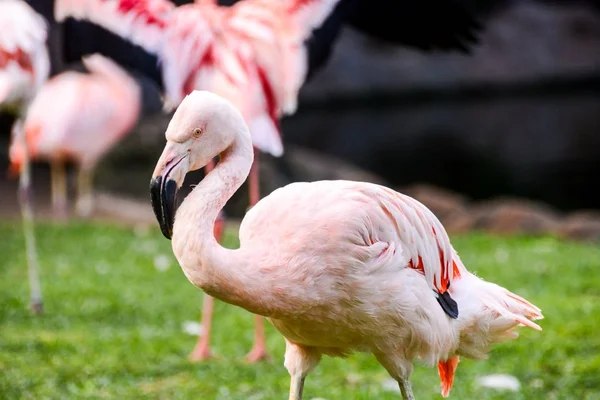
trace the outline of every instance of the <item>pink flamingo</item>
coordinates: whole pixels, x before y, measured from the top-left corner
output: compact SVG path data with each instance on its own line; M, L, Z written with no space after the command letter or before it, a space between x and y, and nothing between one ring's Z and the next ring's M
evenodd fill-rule
M29 156L33 159L49 160L51 164L52 201L54 209L64 213L67 200L64 161L73 160L79 165L76 211L81 216L89 216L93 210L92 178L94 169L101 157L117 143L136 124L140 111L141 102L139 86L136 81L114 62L100 55L96 54L83 59L83 63L91 73L87 74L71 71L62 73L50 79L40 90L32 102L24 122L24 132L28 151L17 141L13 141L10 148L11 170L20 171L25 157Z
M48 27L43 17L35 12L25 1L17 0L4 0L0 4L0 107L17 115L17 121L12 128L12 141L21 141L21 146L26 146L22 133L22 119L32 98L47 78L50 71L50 63L46 44ZM33 219L33 211L29 201L30 195L30 171L28 159L25 158L19 181L19 195L26 249L30 290L30 310L37 314L44 312L41 286L39 276L39 263L37 255Z
M254 147L277 157L284 153L278 123L281 115L293 113L296 109L298 93L306 77L308 64L305 42L333 9L340 0L244 0L230 7L218 7L216 0L201 0L178 7L165 0L56 0L55 15L58 22L70 17L89 20L141 46L158 57L162 64L167 108L172 109L193 89L209 90L224 96L241 111L249 125ZM209 296L205 296L201 321L204 331L190 357L192 361L202 360L210 357L210 336L214 300ZM267 358L263 319L255 315L255 341L246 358L251 362ZM249 206L256 204L260 197L257 153L249 177ZM221 215L216 222L215 232L223 232ZM214 163L208 163L207 172L214 167Z
M319 362L322 355L343 356L354 351L371 352L393 378L397 380L404 400L414 399L409 379L416 358L438 366L443 396L449 395L460 356L478 359L485 358L493 343L516 337L513 328L523 325L542 330L533 320L542 318L541 310L524 299L495 284L487 282L468 272L453 248L441 223L424 205L409 197L375 184L346 181L324 181L309 183L294 183L275 191L256 204L246 215L240 227L240 249L232 250L221 247L214 238L213 228L218 212L248 176L253 160L251 136L242 116L231 103L211 92L193 91L178 107L166 131L167 142L154 171L150 185L152 204L163 234L172 241L173 252L190 282L216 298L267 318L286 339L285 365L291 375L290 400L301 400L305 377ZM218 155L222 159L175 211L175 197L187 172L202 168Z

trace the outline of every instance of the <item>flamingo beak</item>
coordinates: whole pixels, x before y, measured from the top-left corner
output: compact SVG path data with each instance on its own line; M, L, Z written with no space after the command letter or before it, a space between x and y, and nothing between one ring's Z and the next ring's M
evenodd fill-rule
M168 142L158 162L150 183L150 190L152 207L163 234L168 239L172 238L176 206L177 193L182 184L187 172L186 167L188 163L184 162L188 157L188 152L181 148L181 144L172 142Z

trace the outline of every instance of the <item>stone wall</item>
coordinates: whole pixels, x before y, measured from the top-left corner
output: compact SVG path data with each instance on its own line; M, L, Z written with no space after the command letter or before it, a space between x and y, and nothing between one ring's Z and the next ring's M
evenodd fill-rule
M413 185L398 190L415 198L427 206L441 221L449 233L464 233L474 231L478 231L501 235L513 235L517 234L534 236L547 235L571 240L600 242L600 211L585 210L568 213L562 213L541 203L517 198L499 198L482 202L473 202L461 195L428 185Z

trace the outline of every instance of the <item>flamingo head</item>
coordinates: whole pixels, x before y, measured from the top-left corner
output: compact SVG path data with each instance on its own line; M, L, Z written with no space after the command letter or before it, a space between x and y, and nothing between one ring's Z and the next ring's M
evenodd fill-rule
M245 122L239 111L228 101L212 92L196 90L187 95L177 109L167 128L166 135L167 142L154 171L150 184L151 199L154 212L164 236L171 240L175 212L176 196L183 183L185 177L188 172L197 170L206 166L217 156L225 158L234 145L245 145L251 149L251 137Z

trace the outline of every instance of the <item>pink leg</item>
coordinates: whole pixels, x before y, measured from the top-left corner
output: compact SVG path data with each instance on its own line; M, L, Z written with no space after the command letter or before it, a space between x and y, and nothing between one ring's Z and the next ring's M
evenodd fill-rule
M261 360L266 360L270 358L266 348L263 317L256 315L254 316L255 324L255 330L254 343L253 347L246 357L251 364ZM253 165L252 165L248 180L249 190L249 208L251 208L260 200L259 179L259 167L258 163L259 153L255 149L255 156Z
M12 133L16 140L20 140L24 150L23 166L20 175L18 194L19 201L21 208L22 219L27 259L28 269L28 275L30 287L30 310L35 314L43 314L43 303L39 273L39 261L37 253L36 239L34 229L34 216L31 195L31 167L27 145L22 128L22 120L20 119L15 122Z
M64 163L60 160L52 160L50 165L51 175L51 191L53 215L56 220L63 221L68 220L67 203L67 176Z
M210 338L212 321L212 317L214 302L214 298L205 294L204 296L201 321L202 328L202 332L193 351L188 357L190 361L196 362L206 360L213 357L210 348Z
M214 298L206 294L204 296L201 321L202 333L198 340L194 349L188 358L192 361L195 362L206 360L212 357L212 354L210 350L210 339L212 324L212 319L214 303ZM224 229L224 216L222 211L215 222L214 231L214 235L218 242L222 241ZM209 173L215 166L214 161L205 167L206 173Z

